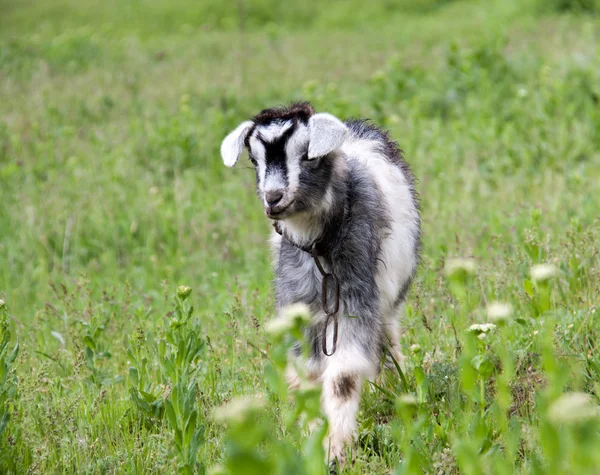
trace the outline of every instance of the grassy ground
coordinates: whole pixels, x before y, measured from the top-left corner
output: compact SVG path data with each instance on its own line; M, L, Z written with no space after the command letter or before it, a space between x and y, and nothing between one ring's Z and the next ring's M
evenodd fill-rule
M346 473L600 473L598 407L600 372L598 309L600 305L600 54L598 5L592 1L512 2L420 1L304 3L294 6L265 0L239 3L175 1L97 2L0 0L0 297L5 302L0 355L0 473L131 473L220 470L236 473L321 473L318 433L308 438L296 423L296 414L313 415L317 393L295 394L296 406L280 386L282 339L268 337L263 328L273 311L267 238L270 228L254 195L254 176L249 164L225 170L218 154L221 139L238 123L264 107L302 98L343 118L363 115L392 130L419 180L424 222L423 264L408 299L402 344L408 359L405 379L394 373L364 392L355 464L345 467ZM213 410L236 396L255 396L266 405L225 424L215 420ZM509 320L479 340L468 327L489 321L487 310L495 300L511 305ZM447 262L455 258L472 258L478 269L446 275ZM552 264L552 279L533 279L529 270L536 264ZM192 287L192 295L171 298L180 283Z

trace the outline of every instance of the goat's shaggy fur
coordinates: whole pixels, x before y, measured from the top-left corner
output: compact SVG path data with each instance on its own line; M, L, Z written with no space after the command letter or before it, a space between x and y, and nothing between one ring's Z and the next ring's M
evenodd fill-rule
M419 207L413 176L398 147L385 132L364 120L341 121L330 114L316 113L307 102L288 107L267 109L239 126L225 138L221 150L225 165L233 166L245 147L256 170L258 196L265 207L266 215L277 222L283 236L274 233L272 239L276 272L275 285L277 309L295 303L306 303L314 316L306 331L312 352L306 364L309 376L322 384L322 407L331 427L326 446L331 460L343 461L345 444L352 438L355 428L361 387L365 379L376 378L386 348L398 362L402 358L399 347L399 313L417 265L420 245L420 224ZM321 276L310 254L301 249L317 242L326 242L324 262L339 280L341 291L337 351L331 356L325 356L320 347L325 316L321 304ZM327 332L328 348L332 347L332 324ZM290 370L290 384L295 382L294 372ZM298 357L300 352L296 348L291 354Z

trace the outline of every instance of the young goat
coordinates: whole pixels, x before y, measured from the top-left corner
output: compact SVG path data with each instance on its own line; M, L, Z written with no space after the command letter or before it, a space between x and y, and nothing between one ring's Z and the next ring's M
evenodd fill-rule
M329 435L326 442L330 460L344 461L345 444L353 437L363 380L377 377L386 348L398 362L402 358L399 347L399 312L417 265L420 245L420 220L418 199L414 186L414 178L397 145L386 133L363 120L341 121L328 113L316 113L309 103L298 103L290 106L263 110L251 120L242 123L224 139L220 150L225 165L233 167L246 147L256 172L257 193L275 228L272 241L275 258L276 309L295 303L306 303L313 316L306 333L312 351L306 366L310 378L322 382L322 408L329 422ZM294 374L290 374L290 385L298 381ZM291 353L297 357L300 351L297 347Z

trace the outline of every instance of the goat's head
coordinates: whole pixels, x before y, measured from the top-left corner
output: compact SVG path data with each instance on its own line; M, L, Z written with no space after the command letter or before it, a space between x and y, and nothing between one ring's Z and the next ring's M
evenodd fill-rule
M231 167L236 163L245 147L256 172L257 192L269 218L281 220L302 212L309 212L319 207L324 201L334 169L335 152L340 148L347 136L348 130L345 124L332 115L325 113L316 113L309 103L298 103L289 107L267 109L262 111L251 120L242 123L225 138L221 146L221 155L226 166Z

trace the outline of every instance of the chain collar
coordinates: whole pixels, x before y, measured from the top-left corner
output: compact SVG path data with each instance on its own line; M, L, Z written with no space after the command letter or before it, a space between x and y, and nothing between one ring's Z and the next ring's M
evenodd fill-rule
M340 296L340 288L339 281L333 272L333 267L331 272L326 272L321 262L321 257L328 256L331 260L331 248L335 238L337 238L346 214L346 210L344 206L344 212L329 227L333 232L326 232L318 239L309 246L305 247L298 245L288 238L277 221L273 221L273 226L276 232L294 246L311 255L322 278L321 300L322 308L326 316L322 331L321 340L323 353L327 356L332 356L335 352L337 347L338 329L338 316ZM330 353L328 352L326 339L328 326L333 318L333 345ZM328 302L328 290L329 286L333 286L335 302Z

